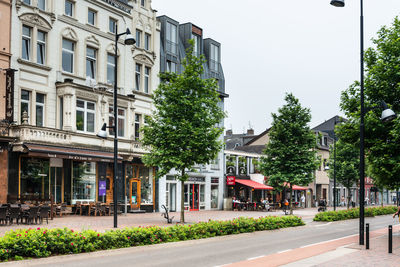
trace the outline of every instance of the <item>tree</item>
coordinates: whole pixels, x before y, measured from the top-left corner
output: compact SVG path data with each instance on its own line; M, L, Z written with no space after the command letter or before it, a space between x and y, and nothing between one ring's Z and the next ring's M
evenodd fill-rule
M261 157L259 166L261 171L265 176L269 176L268 183L274 187L281 188L285 183L289 183L290 191L290 195L292 195L293 185L307 185L313 181L313 173L318 167L319 161L316 155L316 138L310 129L308 125L311 119L310 109L301 107L298 99L291 94L286 94L285 98L286 104L278 110L278 114L272 114L273 120L272 126L269 132L270 140L264 151L264 157ZM290 209L290 214L293 214L291 196L289 201Z
M396 17L392 25L382 27L378 33L377 38L373 39L374 47L367 50L365 56L366 69L365 86L365 104L367 109L377 107L382 100L388 103L396 113L400 113L400 20ZM365 117L365 139L366 161L369 165L369 173L380 186L384 186L389 189L399 188L400 182L400 119L389 123L381 123L380 118L381 110L378 108L368 111ZM347 89L342 93L340 107L350 121L346 122L348 132L342 133L343 142L350 144L359 143L360 99L360 85L357 80Z
M158 166L157 178L165 175L173 169L179 173L176 177L181 181L181 213L180 222L184 224L184 183L188 178L188 171L194 171L192 167L196 164L206 164L213 160L222 148L222 141L219 140L223 131L218 125L226 115L218 105L219 97L217 81L213 79L202 79L204 57L198 58L193 55L193 41L189 40L190 46L186 52L186 57L182 62L184 69L182 74L170 73L160 73L161 82L158 88L154 93L154 104L156 109L152 117L147 118L147 126L143 127L143 145L148 147L149 153L144 155L143 161L147 166Z
M330 151L329 166L331 166L328 172L329 177L332 179L334 178L334 172L336 172L336 177L337 183L339 183L346 187L348 193L347 202L347 209L350 205L351 195L350 196L351 188L358 181L359 175L359 146L341 141L340 138L336 143L336 159L334 159L334 146L330 146Z

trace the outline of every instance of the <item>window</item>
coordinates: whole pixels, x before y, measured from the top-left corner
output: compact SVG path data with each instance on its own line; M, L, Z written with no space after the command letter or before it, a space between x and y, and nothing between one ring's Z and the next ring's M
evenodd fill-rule
M118 109L118 137L124 137L125 135L125 129L126 113L125 109L119 108ZM113 126L114 124L114 109L112 105L110 105L109 108L109 126ZM110 135L114 135L114 130L113 128L109 128L109 131Z
M94 79L96 78L96 49L88 47L87 46L86 55L86 76L91 78Z
M72 17L73 17L73 15L74 3L72 1L66 0L65 1L65 15Z
M49 159L34 158L28 157L21 157L20 186L20 190L21 196L35 198L49 199L49 184L50 180L49 173Z
M61 130L63 129L63 108L64 110L63 103L63 97L60 97L59 100L60 105L59 106L59 123L60 121L59 125Z
M139 114L135 114L135 140L138 141L140 137L140 129L141 119L141 115Z
M43 94L37 93L36 96L36 126L43 127L44 125L44 113L45 99L45 95Z
M138 91L140 91L140 85L141 75L141 71L142 65L138 64L136 64L135 82L137 92Z
M110 54L108 54L107 57L107 83L112 84L114 84L115 80L115 59L114 55Z
M211 52L210 65L210 69L213 71L218 72L219 70L218 65L219 67L219 47L213 44L211 44Z
M166 38L167 42L166 47L167 52L169 52L173 54L177 54L177 26L167 22L166 29L167 27L166 34Z
M165 71L169 72L173 72L176 73L176 63L171 61L167 61L167 70Z
M71 41L64 39L63 38L62 51L62 70L68 72L73 73L74 55L74 43Z
M72 187L73 191L73 195L72 200L73 202L85 200L88 201L95 201L96 195L96 162L77 162L73 161L73 183Z
M95 127L95 104L96 103L83 100L77 100L76 115L76 126L78 131L88 132L92 132L93 134Z
M39 9L45 11L46 7L46 0L38 0L38 3L37 4Z
M41 31L37 31L37 63L42 65L45 64L46 42L46 33Z
M146 33L145 34L145 48L146 50L150 50L151 35Z
M25 110L26 111L29 118L30 114L30 92L25 90L21 90L21 116L21 122L22 124L23 120L22 116Z
M23 0L23 4L24 3L28 5L31 5L31 0Z
M194 56L199 57L201 52L201 38L200 36L196 34L192 34L192 39L194 39L194 46L193 55L196 55Z
M114 33L115 33L117 22L118 21L112 18L109 18L109 32Z
M144 7L145 7L145 0L141 0L141 6Z
M144 91L145 93L149 93L149 81L150 69L149 67L145 67L144 84Z
M27 26L23 26L22 33L22 58L26 60L30 60L31 44L31 38L32 28Z
M141 47L141 43L142 31L138 30L136 30L136 45L137 47Z
M96 13L95 11L89 9L88 12L88 23L92 25L95 25Z

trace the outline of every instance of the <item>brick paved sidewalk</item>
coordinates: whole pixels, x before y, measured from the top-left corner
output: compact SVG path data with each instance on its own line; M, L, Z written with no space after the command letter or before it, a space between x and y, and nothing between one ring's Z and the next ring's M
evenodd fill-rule
M76 230L92 229L101 232L113 229L113 216L87 216L70 215L60 218L58 217L53 220L49 220L48 224L44 223L40 225L35 224L31 225L20 224L20 225L15 224L6 226L0 226L0 236L12 229L44 227L45 228L62 228L66 227ZM194 223L202 221L215 220L230 220L239 217L252 217L257 218L265 216L284 216L282 211L267 212L247 211L227 211L218 210L214 211L205 211L185 212L185 221L188 223ZM161 213L149 213L129 214L125 215L118 215L118 225L119 229L136 226L146 226L155 225L164 227L172 225L167 223ZM299 209L294 211L294 215L300 216L307 222L311 221L317 211L314 207L310 209ZM169 216L174 216L173 222L175 223L179 221L180 213L176 212L172 212Z

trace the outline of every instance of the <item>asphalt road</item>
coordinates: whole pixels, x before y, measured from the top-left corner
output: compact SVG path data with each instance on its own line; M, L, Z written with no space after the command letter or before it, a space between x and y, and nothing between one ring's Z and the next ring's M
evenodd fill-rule
M345 221L328 223L324 222L311 222L302 227L252 233L190 241L131 248L108 251L104 251L86 254L62 256L43 259L9 263L3 264L13 266L60 266L64 267L93 266L97 267L126 266L172 266L176 267L180 266L191 267L218 266L276 253L321 242L356 234L358 233L359 220L349 220ZM390 216L381 216L373 218L366 218L366 223L370 223L370 231L387 227L390 224L399 223Z

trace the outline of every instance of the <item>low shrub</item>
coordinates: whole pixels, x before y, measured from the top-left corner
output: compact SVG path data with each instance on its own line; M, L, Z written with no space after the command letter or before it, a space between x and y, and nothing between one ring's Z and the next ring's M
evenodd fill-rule
M353 208L351 209L345 210L329 211L323 212L316 214L313 220L316 221L336 221L352 219L359 218L359 208ZM387 206L383 207L373 207L365 208L365 209L364 213L365 217L372 217L382 215L393 214L397 211L397 207L395 206Z
M267 230L305 225L301 218L294 216L277 217L271 216L258 218L239 218L229 221L215 221L201 222L190 225L177 225L169 227L161 227L155 226L126 228L122 230L113 230L102 233L97 232L93 230L85 230L80 233L68 228L60 229L26 229L12 230L8 232L2 237L0 237L0 261L16 260L24 258L31 258L46 257L54 255L70 254L129 247L196 239Z

